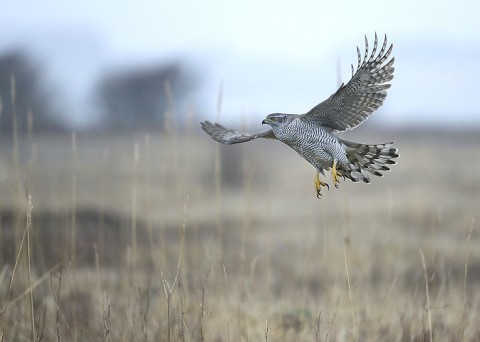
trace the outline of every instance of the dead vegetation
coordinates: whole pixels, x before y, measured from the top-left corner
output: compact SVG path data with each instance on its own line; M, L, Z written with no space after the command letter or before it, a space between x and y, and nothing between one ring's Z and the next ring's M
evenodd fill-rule
M157 134L49 136L2 137L0 144L0 336L3 341L43 340L164 341L344 341L386 340L391 341L472 341L480 339L480 293L480 245L478 231L480 154L478 135L459 132L421 134L359 130L357 141L378 142L394 138L402 155L397 166L382 179L374 179L371 185L342 183L339 190L332 189L319 201L313 191L313 169L285 146L266 140L242 146L220 147L193 125L191 131L172 131Z

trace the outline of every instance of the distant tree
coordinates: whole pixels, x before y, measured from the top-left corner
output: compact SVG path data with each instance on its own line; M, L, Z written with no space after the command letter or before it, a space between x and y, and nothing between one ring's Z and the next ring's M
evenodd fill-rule
M98 94L100 104L104 112L104 122L107 127L117 128L143 127L155 125L162 126L165 113L173 103L176 109L182 108L188 96L196 87L196 78L179 61L163 65L158 65L151 67L134 69L108 74L99 84Z
M29 58L25 52L19 50L15 50L6 53L0 56L0 95L2 107L0 115L0 130L6 132L11 132L12 130L14 107L16 114L18 132L27 130L27 120L29 111L31 111L33 120L34 130L58 129L62 126L56 121L51 102L52 95L42 82L42 76L40 67ZM13 99L16 103L13 107Z

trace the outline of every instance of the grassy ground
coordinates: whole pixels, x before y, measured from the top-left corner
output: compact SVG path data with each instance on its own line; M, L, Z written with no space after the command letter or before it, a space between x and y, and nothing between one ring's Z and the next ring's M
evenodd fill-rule
M370 185L346 182L317 199L313 187L314 169L284 145L271 141L257 141L241 146L219 146L194 126L184 131L144 134L21 136L16 144L11 137L0 137L0 335L4 341L42 340L109 341L368 341L471 341L480 339L480 244L477 219L480 208L480 136L463 132L426 132L386 131L363 128L347 135L348 139L371 143L395 140L402 156L397 166L382 179L376 177Z

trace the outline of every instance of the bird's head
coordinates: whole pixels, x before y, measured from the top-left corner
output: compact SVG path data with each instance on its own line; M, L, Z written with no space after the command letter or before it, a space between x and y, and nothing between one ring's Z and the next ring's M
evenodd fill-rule
M267 124L271 126L272 127L283 125L289 123L294 117L294 115L289 114L277 113L273 113L268 115L267 116L262 122L262 124Z

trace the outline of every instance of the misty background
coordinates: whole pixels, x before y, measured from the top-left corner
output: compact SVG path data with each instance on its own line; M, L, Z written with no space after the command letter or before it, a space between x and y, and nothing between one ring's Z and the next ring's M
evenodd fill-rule
M3 131L11 131L12 74L15 80L16 110L20 129L26 128L30 111L36 130L128 129L138 127L162 127L164 112L173 105L178 119L193 115L200 120L218 120L234 125L245 123L258 126L266 114L273 112L303 113L337 90L339 78L346 83L351 77L351 64L357 65L356 45L363 51L365 34L372 48L375 31L382 42L384 33L394 45L395 76L385 104L369 121L375 124L406 128L421 126L468 128L480 126L480 104L475 100L478 91L480 44L479 3L474 1L453 2L449 1L358 2L294 1L188 1L98 2L88 0L76 3L52 0L39 2L16 1L3 4L0 41L0 93L2 104L0 127ZM221 115L219 119L216 106L221 88L223 93Z

